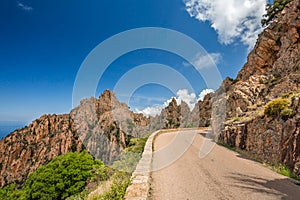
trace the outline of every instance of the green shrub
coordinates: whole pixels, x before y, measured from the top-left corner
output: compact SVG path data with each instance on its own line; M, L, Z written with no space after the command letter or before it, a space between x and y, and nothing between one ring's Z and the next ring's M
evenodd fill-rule
M98 160L97 160L85 151L79 153L68 153L62 156L59 156L55 158L45 166L39 167L35 172L31 173L26 181L24 186L23 191L26 195L26 199L37 199L41 200L52 199L65 199L70 196L77 194L84 190L88 179L92 178L92 170L95 169L105 168L104 164ZM105 180L106 173L101 173L101 174Z
M186 128L195 128L195 126L191 123L187 125Z
M6 186L7 187L1 188L0 189L0 199L3 200L10 200L17 199L21 200L26 199L24 194L23 191L16 189L16 184L14 183L11 184Z
M286 5L286 4L290 2L292 0L274 0L273 4L270 4L270 3L266 5L266 13L267 14L263 15L263 19L261 21L262 26L266 26L274 19L275 15L281 11Z
M93 200L123 200L126 192L127 187L130 185L130 174L128 173L118 171L111 177L112 183L112 184L109 191L105 192L105 193L93 198Z
M139 153L143 153L144 147L146 142L148 138L149 137L146 137L142 138L131 138L128 146L128 147L124 150L128 152Z
M280 116L286 118L290 117L294 115L294 111L292 109L288 108L284 108L280 113Z
M286 166L282 164L280 164L272 167L274 171L275 171L280 174L281 174L290 178L296 179L300 178L298 177Z
M141 154L129 152L123 151L125 152L122 152L120 159L114 162L111 167L114 169L121 171L126 171L124 172L132 173L135 169L137 164L141 158Z
M112 168L115 169L126 172L131 173L135 170L136 166L140 159L144 149L144 147L148 137L144 137L146 138L134 138L130 139L129 146L126 148L124 150L121 154L120 159L116 161L112 164Z
M286 112L286 109L290 109L288 107L290 103L290 101L286 99L282 99L281 98L270 101L267 105L266 105L264 110L264 114L270 117L275 117L280 116L282 111L285 110L283 114Z

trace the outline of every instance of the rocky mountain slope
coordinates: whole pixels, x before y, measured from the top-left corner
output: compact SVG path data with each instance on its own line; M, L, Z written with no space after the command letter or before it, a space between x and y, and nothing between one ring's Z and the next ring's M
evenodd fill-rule
M225 98L227 103L226 108L226 121L222 128L223 130L219 137L220 142L243 149L259 160L273 164L283 164L287 166L296 174L300 175L300 108L299 104L300 90L300 0L294 0L289 3L275 18L273 22L261 33L257 42L254 48L249 55L247 62L239 73L235 80L228 78L223 82L223 86L220 90L226 91L225 97L219 97L215 94L215 99ZM274 99L285 99L290 103L286 109L290 113L278 113L277 115L269 116L264 112L265 106Z
M22 183L29 173L35 170L39 166L48 162L56 156L72 151L81 151L83 147L78 135L72 130L75 130L73 121L69 115L45 115L34 121L27 127L15 131L0 141L0 180L1 186L13 182Z
M98 99L92 98L83 100L78 107L72 110L70 114L60 115L45 115L34 121L28 126L13 132L0 141L0 181L1 187L15 181L19 186L23 183L29 173L34 171L39 165L44 165L57 156L70 152L79 152L86 148L91 154L100 159L107 164L111 164L114 160L118 159L121 152L127 145L131 137L143 136L148 133L149 125L149 119L140 114L136 114L129 110L127 105L119 103L113 93L107 90Z

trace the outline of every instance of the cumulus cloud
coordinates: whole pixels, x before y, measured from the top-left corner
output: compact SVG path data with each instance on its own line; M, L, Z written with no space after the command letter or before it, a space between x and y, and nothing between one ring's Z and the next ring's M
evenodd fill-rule
M203 100L204 96L209 93L214 92L214 90L210 89L206 89L201 92L198 97L198 99L195 93L188 93L190 92L186 89L182 89L177 91L176 96L171 98L166 101L161 105L155 105L151 107L147 107L141 110L137 109L135 109L135 112L145 114L143 115L150 116L155 116L160 114L163 108L164 108L169 105L169 104L174 97L178 105L180 105L182 101L186 102L190 109L191 111L194 107L198 100Z
M136 108L135 111L137 113L141 113L145 115L146 116L153 116L153 117L160 114L162 110L165 107L162 105L155 105L151 107L147 107L141 110L140 110Z
M177 104L181 104L182 101L186 102L190 109L193 109L196 102L196 97L195 93L189 93L187 89L180 89L182 90L177 90L179 91L175 94L177 94L177 98L176 96L175 98L177 102Z
M261 22L262 15L265 13L265 8L266 0L199 0L183 0L185 4L187 12L193 17L201 21L209 21L211 24L211 26L218 34L219 41L224 44L230 44L238 40L252 49L256 41L258 34L262 31Z
M205 89L202 91L201 92L199 95L197 100L199 101L200 99L202 102L205 96L206 95L210 93L213 93L215 91L212 89Z
M21 8L23 10L28 11L32 11L33 9L33 7L32 7L20 2L17 3L17 4L19 8Z

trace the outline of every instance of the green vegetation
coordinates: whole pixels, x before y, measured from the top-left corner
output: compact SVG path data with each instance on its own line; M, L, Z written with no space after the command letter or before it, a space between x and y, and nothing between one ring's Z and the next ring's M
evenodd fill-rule
M130 141L128 147L124 149L124 150L121 154L121 155L120 159L114 162L112 166L112 168L123 171L131 173L135 170L135 168L141 157L141 155L143 152L145 144L148 138L148 135L147 137L141 138L134 138L130 139Z
M134 170L141 157L142 152L143 154L144 147L148 138L148 136L147 136L143 138L131 138L128 147L124 149L124 150L121 154L120 160L115 161L112 165L112 168L118 170L110 179L109 181L111 182L110 189L101 194L95 195L93 195L92 200L119 200L123 199L127 188L130 184L130 176L131 174Z
M112 167L106 167L103 163L92 156L86 151L79 153L68 153L64 155L56 157L45 166L40 166L35 172L31 173L22 188L17 188L15 183L0 189L0 200L7 200L17 199L24 200L33 200L37 199L41 200L62 199L67 199L71 200L80 199L86 199L91 190L95 190L95 187L101 187L106 183L110 186L104 190L99 194L93 195L93 199L107 200L114 199L119 200L123 199L127 188L130 183L130 177L137 164L140 159L146 142L148 137L143 138L132 138L129 143L129 146L121 153L121 159L113 163Z
M272 5L271 3L270 3L266 5L266 13L267 14L263 15L263 19L261 21L262 26L267 26L274 18L276 14L283 10L283 9L286 5L286 4L290 2L292 0L274 0Z
M293 111L288 107L290 103L291 102L287 99L278 98L278 99L273 100L266 104L264 111L264 114L270 117L276 117L280 116L284 117L288 116L289 113Z
M83 191L87 185L87 181L93 178L97 178L97 180L104 180L108 179L108 168L100 161L94 158L89 154L85 151L79 153L68 153L64 155L56 157L45 166L40 166L35 172L31 173L26 181L24 187L20 190L15 189L15 184L10 185L0 190L0 199L6 200L7 199L29 199L33 200L35 199L39 200L58 199L65 199L70 196L77 194ZM19 198L10 198L11 196L15 196ZM98 172L93 174L93 171Z
M230 145L225 143L221 143L219 140L218 144L232 151L237 151L236 147Z
M286 119L287 118L288 118L294 115L294 111L292 109L288 108L284 108L280 113L280 116Z
M291 91L288 92L283 94L282 97L282 98L287 99L292 95L293 95L293 92Z
M144 147L148 138L148 136L147 136L143 138L134 138L130 139L130 140L128 147L124 150L128 152L139 153L139 154L143 153Z
M299 97L300 93L300 89L296 89L298 90L290 91L288 92L283 94L282 97L282 98L287 99L293 100L295 97Z
M24 193L23 191L16 189L16 184L14 183L9 185L8 185L5 187L1 189L0 190L0 199L5 200L9 200L18 199L22 200L25 199L24 200L27 198L24 198Z
M119 172L121 171L117 172L111 177L111 185L110 189L102 194L93 197L92 200L120 200L124 199L127 187L130 185L130 174L125 172Z
M269 79L265 81L264 80L264 84L267 84L265 85L275 83L278 79L275 77L273 77Z
M104 164L98 160L95 159L89 154L85 151L79 153L69 153L63 156L56 157L49 163L45 166L39 167L36 171L31 174L25 184L24 190L29 199L64 199L72 195L77 194L84 190L88 179L92 177L92 170L96 168L106 168ZM104 169L103 170L103 179L107 178L107 176Z
M234 119L233 117L233 122L241 121L241 118L239 117L235 117Z
M195 128L195 126L191 123L187 125L186 128Z
M280 174L288 177L291 178L299 180L299 177L297 176L292 172L291 171L288 167L282 164L277 165L268 167L270 168L274 171Z

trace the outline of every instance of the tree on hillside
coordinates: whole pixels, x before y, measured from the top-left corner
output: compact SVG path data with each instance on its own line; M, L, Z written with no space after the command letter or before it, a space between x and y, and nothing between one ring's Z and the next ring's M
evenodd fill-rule
M274 18L277 13L281 11L285 7L287 3L291 2L293 0L274 0L273 3L274 4L270 3L266 5L266 13L267 14L263 15L263 19L261 21L262 26L267 26Z

